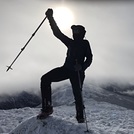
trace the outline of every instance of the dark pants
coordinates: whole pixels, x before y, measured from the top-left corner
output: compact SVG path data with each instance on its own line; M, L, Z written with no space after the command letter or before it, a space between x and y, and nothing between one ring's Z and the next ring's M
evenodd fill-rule
M75 100L76 107L77 113L78 111L83 112L83 106L82 95L81 93L82 89L80 87L78 75L78 72L76 71L72 71L63 66L64 67L59 67L54 69L42 76L41 81L41 86L42 102L42 109L45 109L48 105L52 105L51 92L51 83L53 82L57 82L68 79L70 80L72 86L74 98ZM80 76L81 84L82 86L85 77L84 72L81 72L80 70L79 76Z

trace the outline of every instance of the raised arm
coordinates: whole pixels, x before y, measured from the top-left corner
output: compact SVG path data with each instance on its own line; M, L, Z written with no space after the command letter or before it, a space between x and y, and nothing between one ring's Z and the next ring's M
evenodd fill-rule
M48 9L46 12L46 15L49 21L51 28L53 32L54 36L61 40L67 47L68 45L71 40L71 39L67 37L67 36L63 34L57 25L54 19L53 14L53 10L52 9Z

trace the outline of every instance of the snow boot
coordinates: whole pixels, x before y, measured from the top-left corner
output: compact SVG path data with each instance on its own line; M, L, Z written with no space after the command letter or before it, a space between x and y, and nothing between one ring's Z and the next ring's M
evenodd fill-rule
M85 109L85 106L84 105L80 106L82 105L77 105L76 103L76 118L79 124L80 123L84 123L85 121L83 110Z
M43 109L42 108L41 112L37 117L37 119L45 119L50 115L53 113L53 107L52 106L48 106L48 108L47 106L45 110Z
M76 117L76 118L79 124L80 123L84 123L85 121L84 116L83 118L83 113L77 112Z

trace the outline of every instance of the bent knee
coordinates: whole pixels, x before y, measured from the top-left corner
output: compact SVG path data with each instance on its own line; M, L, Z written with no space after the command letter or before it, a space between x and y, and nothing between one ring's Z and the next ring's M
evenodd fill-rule
M43 75L41 78L41 83L45 84L46 85L50 85L51 83L50 79L48 79L50 78L46 76L48 75Z

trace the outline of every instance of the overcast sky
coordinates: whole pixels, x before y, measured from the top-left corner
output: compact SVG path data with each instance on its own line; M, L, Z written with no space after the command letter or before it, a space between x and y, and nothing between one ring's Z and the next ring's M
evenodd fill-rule
M48 71L55 67L63 65L66 54L66 47L57 39L53 35L48 22L47 19L28 45L24 51L20 56L13 66L13 70L6 71L6 66L11 64L14 59L43 19L45 17L44 12L50 7L54 9L61 6L67 7L72 13L74 17L72 23L75 24L82 24L86 29L86 39L90 42L94 57L93 62L91 66L86 72L87 82L93 79L109 79L129 81L129 82L134 83L134 71L133 73L134 64L133 60L134 54L134 26L133 28L134 20L134 2L112 2L93 2L89 1L76 2L74 1L68 2L65 0L58 1L40 0L1 0L0 3L0 92L11 92L12 90L33 89L33 88L38 90L40 85L40 77ZM64 29L63 32L70 37L72 37L70 27L72 24L66 29Z

